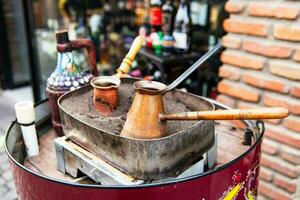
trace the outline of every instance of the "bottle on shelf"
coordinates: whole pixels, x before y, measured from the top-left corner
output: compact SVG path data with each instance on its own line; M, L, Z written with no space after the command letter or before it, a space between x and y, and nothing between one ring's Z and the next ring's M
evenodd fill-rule
M209 26L209 17L210 5L209 0L191 0L190 5L191 10L190 13L193 26L196 26L198 30L199 29L206 32Z
M149 17L149 13L147 12L145 12L143 18L143 23L141 27L139 29L139 35L144 36L145 36L146 40L145 40L143 45L149 47L147 48L152 48L152 44L151 39L149 42L148 40L148 44L150 41L151 45L149 43L147 46L147 39L148 35L150 38L150 28ZM147 9L145 4L145 10Z
M174 8L173 1L171 0L167 0L165 4L162 7L163 16L162 20L162 30L165 36L166 35L172 35L173 30L174 16Z
M152 29L151 32L157 32L161 31L162 19L162 11L161 4L162 6L161 0L151 0L150 3L149 16L151 28Z
M176 51L177 51L181 53L186 53L190 51L191 47L192 27L192 25L190 15L190 11L189 7L188 0L180 0L180 2L178 10L175 18L173 36L175 40L175 46L174 44Z
M149 34L146 38L146 44L147 48L152 49L153 47L151 34Z
M151 33L152 45L154 52L157 55L161 55L162 53L162 49L163 51L162 46L163 34L160 30L159 32L155 32Z
M174 39L172 35L173 30L174 16L174 8L173 1L169 0L167 0L165 4L162 6L163 16L162 30L164 34L163 41L162 40L163 51L163 55L166 56L171 55L169 54L173 53L174 47Z
M148 8L146 7L144 2L142 1L135 1L135 6L136 8L134 12L135 12L135 25L138 26L142 26L145 22L145 20L148 15Z
M172 35L164 35L162 41L163 56L167 56L171 55L174 51L174 43L175 43L174 39Z

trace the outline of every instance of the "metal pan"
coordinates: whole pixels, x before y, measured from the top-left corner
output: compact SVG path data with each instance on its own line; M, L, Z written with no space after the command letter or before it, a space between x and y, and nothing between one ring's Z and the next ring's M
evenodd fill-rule
M68 101L72 101L72 97L80 96L87 92L91 91L92 87L88 86L68 93L63 96L58 100L64 133L67 136L72 140L86 149L92 152L129 175L134 176L140 179L149 180L160 179L166 177L175 176L182 171L193 162L199 159L199 157L211 148L214 143L214 121L196 121L190 126L166 137L155 139L131 139L120 136L118 133L105 129L104 125L101 127L93 125L92 120L83 121L78 114L69 109L65 106ZM214 110L214 105L200 97L189 93L182 92L177 89L164 95L169 98L175 98L175 100L184 104L191 110ZM122 98L122 87L132 87L132 84L138 79L124 78L120 87L120 98ZM76 102L76 107L82 107L87 106L85 101ZM128 97L133 99L134 92L133 87ZM115 117L110 117L111 123L114 123ZM90 101L93 101L91 96ZM92 106L90 109L94 109Z

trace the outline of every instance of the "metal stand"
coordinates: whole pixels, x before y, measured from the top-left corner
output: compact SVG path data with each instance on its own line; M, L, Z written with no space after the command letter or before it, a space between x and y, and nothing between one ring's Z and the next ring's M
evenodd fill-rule
M96 182L102 185L138 185L146 183L157 183L164 182L171 179L179 179L188 177L196 174L203 173L205 169L211 169L215 166L216 162L216 155L217 143L215 140L215 145L196 162L181 173L176 177L170 177L158 180L141 180L134 177L126 174L119 169L111 165L100 158L89 152L76 144L69 139L65 136L54 139L55 145L57 162L58 170L64 174L68 174L74 178L78 178L80 171L92 179Z
M96 182L105 185L138 185L143 183L143 181L127 175L118 169L109 164L103 160L82 148L74 143L65 136L55 139L56 156L57 158L58 170L65 174L68 174L75 178L79 177L78 176L80 171L88 176Z

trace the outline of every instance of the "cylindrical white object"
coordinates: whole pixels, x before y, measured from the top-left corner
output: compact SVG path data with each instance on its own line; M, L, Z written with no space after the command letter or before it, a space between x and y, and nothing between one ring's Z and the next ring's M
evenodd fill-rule
M36 131L35 125L34 123L35 119L35 115L33 103L30 101L22 101L15 104L15 110L18 123L21 125L22 134L26 148L27 155L30 156L34 156L38 155L39 151L39 149Z

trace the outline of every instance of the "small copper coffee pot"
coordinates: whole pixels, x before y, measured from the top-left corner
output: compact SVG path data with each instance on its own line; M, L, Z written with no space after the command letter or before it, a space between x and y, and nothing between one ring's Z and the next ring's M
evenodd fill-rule
M116 77L106 76L100 76L91 80L91 84L94 89L93 92L93 101L95 109L100 112L103 116L110 116L113 111L117 107L118 103L118 89L120 85L120 79Z
M127 114L127 118L120 136L138 139L149 139L160 138L168 135L167 124L167 120L233 120L256 119L273 119L284 118L288 116L289 112L287 109L279 107L273 108L242 109L221 110L209 111L203 111L187 112L175 114L165 114L164 104L162 96L167 89L167 85L153 81L139 81L134 83L134 87L136 92L133 102L129 111Z
M134 60L136 55L140 49L144 41L144 37L138 35L133 42L128 52L124 58L118 69L116 70L116 74L113 76L101 76L94 78L91 82L92 87L93 85L94 93L93 100L95 109L100 112L104 116L111 116L113 111L118 105L118 89L121 83L120 78L127 76L127 73L130 71L132 63Z
M158 82L152 81L139 81L134 84L134 89L137 91L134 98L131 108L127 114L127 118L123 129L120 135L132 138L146 139L163 137L169 134L166 126L166 122L161 122L159 119L159 115L165 112L162 96L162 90L166 89L166 85Z

